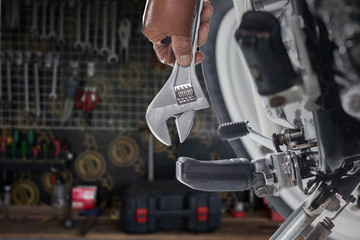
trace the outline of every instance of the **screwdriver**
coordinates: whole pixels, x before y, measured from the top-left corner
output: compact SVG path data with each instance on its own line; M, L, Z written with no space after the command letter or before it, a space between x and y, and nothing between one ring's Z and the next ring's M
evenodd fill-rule
M21 143L21 152L22 160L25 161L27 160L28 144L29 143L25 140L22 140Z
M5 160L6 158L6 138L4 135L2 138L1 136L0 143L0 147L2 155L2 159Z
M12 160L16 161L17 159L17 150L19 138L19 132L17 129L14 133L14 135L11 145L11 156Z
M46 162L48 158L48 147L46 143L43 143L42 146L43 158Z
M28 136L28 142L29 146L33 146L34 144L34 138L35 140L34 135L34 131L33 130L29 130L28 133L27 138Z

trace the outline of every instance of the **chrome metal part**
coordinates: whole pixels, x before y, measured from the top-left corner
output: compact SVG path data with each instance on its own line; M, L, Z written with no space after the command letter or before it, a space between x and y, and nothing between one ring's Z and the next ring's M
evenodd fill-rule
M328 198L316 209L313 209L311 206L312 202L321 194L321 191L318 187L317 190L307 199L303 203L303 204L292 213L270 239L271 240L296 240L302 233L327 207L333 200L336 196L333 191Z
M265 186L259 186L265 188L268 196L278 196L282 190L293 187L298 185L302 188L301 176L299 170L297 170L292 157L288 153L282 152L281 153L269 154L265 158L257 159L251 161L255 169L255 173L259 173L263 175ZM262 193L261 197L265 197Z
M350 86L342 91L341 96L341 104L345 112L351 116L359 120L360 120L360 82L359 84L355 84Z
M353 175L354 174L358 171L360 170L360 160L356 160L358 161L354 161L352 169L349 171L348 172L349 175Z
M176 97L178 104L184 104L198 100L197 99L193 87L192 88L191 84L182 84L184 85L179 85L174 87Z

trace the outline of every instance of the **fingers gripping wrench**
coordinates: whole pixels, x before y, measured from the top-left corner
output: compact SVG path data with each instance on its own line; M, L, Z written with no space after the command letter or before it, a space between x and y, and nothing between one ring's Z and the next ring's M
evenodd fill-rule
M195 22L193 41L193 59L191 65L187 67L182 67L176 63L171 75L168 80L160 91L156 96L148 107L146 114L146 120L151 131L158 140L167 145L171 145L171 141L166 122L170 117L174 116L180 142L184 142L191 130L194 121L195 111L209 107L208 101L206 99L196 75L195 66L195 55L197 50L198 34L200 23L200 15L203 5L203 0L198 0L198 11Z

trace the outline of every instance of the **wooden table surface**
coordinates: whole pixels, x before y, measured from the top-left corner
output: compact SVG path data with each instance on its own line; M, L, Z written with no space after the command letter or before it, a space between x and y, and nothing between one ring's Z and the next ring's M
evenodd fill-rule
M263 213L248 213L246 218L234 218L230 216L223 216L220 229L214 233L191 233L184 231L165 231L148 234L127 234L121 231L119 221L112 220L107 216L101 216L85 237L86 239L90 239L149 240L161 239L176 240L192 239L199 240L213 240L217 239L228 240L256 240L269 239L279 226L280 223L270 221ZM43 207L37 206L35 207L20 207L0 208L0 238L30 238L35 239L39 238L46 239L72 239L77 238L82 225L87 221L87 218L77 218L76 223L73 228L63 228L63 217L48 217L51 216L57 216L57 211L49 207Z

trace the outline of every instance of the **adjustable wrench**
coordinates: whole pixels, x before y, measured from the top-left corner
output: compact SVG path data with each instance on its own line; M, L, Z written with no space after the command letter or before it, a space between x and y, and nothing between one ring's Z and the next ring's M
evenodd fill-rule
M38 36L38 12L39 4L38 0L33 0L32 9L32 24L30 30L31 36L34 38Z
M46 20L47 14L47 4L48 4L47 0L43 0L42 11L42 32L40 38L41 41L47 39L46 30L46 26L47 18Z
M116 29L117 3L118 2L114 1L111 4L111 8L112 12L111 17L111 49L110 54L107 60L109 64L110 63L114 63L118 62L118 57L116 53L116 47L115 43L116 37Z
M100 54L100 51L98 47L98 37L99 19L99 10L100 12L99 5L99 1L95 1L95 17L94 30L93 35L94 33L93 42L93 53L96 54Z
M109 53L110 51L108 47L107 46L107 16L108 2L106 1L104 1L103 6L103 27L102 31L103 35L102 43L102 47L100 51L102 55L110 54Z
M123 59L125 63L128 63L129 61L129 43L131 32L131 23L129 19L125 19L121 20L118 32L119 36L120 44L119 50L121 58L122 59Z
M78 1L77 6L76 14L77 22L77 37L76 41L74 45L75 48L77 49L82 47L81 38L81 8L82 6L80 1Z
M59 11L59 23L58 38L57 40L58 44L63 44L65 42L64 37L64 9L66 2L62 1L60 2Z
M55 3L52 2L50 6L50 30L48 36L48 38L55 38L56 36L55 27L54 29L55 21L55 5L56 7Z
M55 100L57 97L56 91L57 83L57 74L59 62L59 54L57 53L54 54L53 65L53 69L52 86L51 93L49 94L49 98Z
M209 107L209 104L204 94L196 75L195 66L195 57L197 49L198 37L198 32L200 24L200 15L203 5L203 0L198 1L197 15L195 19L195 24L193 38L193 58L190 66L186 67L181 67L176 61L171 75L163 87L153 100L148 107L146 114L146 118L149 128L155 137L164 144L169 146L172 144L166 122L170 118L174 116L180 142L184 142L191 130L194 121L195 111Z
M85 35L85 41L82 48L84 50L90 50L91 46L90 39L89 41L90 33L90 5L88 0L85 7L86 11Z

